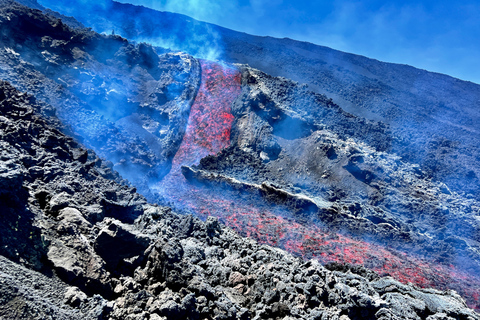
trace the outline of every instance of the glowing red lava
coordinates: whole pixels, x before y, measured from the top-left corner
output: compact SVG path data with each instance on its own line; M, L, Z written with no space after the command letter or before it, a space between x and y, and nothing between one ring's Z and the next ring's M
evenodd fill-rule
M194 103L191 108L188 124L184 138L178 151L173 160L173 169L178 170L181 165L190 165L196 163L202 158L210 154L214 154L230 145L230 131L234 118L231 112L231 105L240 92L240 88L241 74L236 70L213 63L202 62L202 81Z
M241 74L233 67L201 60L202 72L202 81L196 98L192 106L185 136L174 159L171 172L158 184L157 189L161 196L174 207L201 217L209 215L215 216L241 234L258 240L259 242L279 247L305 258L315 258L324 263L333 262L359 264L383 274L387 273L404 284L410 282L422 287L434 287L442 290L453 289L459 292L467 301L470 306L480 311L480 277L458 271L455 267L436 264L384 247L333 233L314 225L302 225L289 218L284 209L262 203L262 200L247 196L241 199L227 190L217 191L210 188L189 184L180 172L181 165L198 164L199 160L209 154L215 154L230 144L230 131L234 118L231 112L231 105L241 92Z

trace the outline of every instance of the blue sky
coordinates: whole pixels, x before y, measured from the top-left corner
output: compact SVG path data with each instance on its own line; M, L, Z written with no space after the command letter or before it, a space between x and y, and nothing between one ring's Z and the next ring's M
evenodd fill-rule
M387 1L369 0L359 1L343 0L331 1L273 0L188 0L184 1L172 0L120 0L124 2L142 5L164 11L183 13L196 19L213 23L232 29L258 35L268 35L281 38L285 37L310 42L388 62L407 64L431 71L443 73L480 84L480 0L450 1L439 0L435 1Z

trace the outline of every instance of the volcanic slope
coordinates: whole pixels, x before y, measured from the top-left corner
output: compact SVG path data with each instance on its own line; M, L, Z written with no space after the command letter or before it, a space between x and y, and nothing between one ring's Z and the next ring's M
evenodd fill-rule
M423 170L387 153L394 141L390 129L381 123L363 119L344 112L330 100L286 79L275 78L246 67L232 66L218 72L219 65L208 71L214 64L199 61L185 54L166 54L159 56L147 45L134 46L118 36L105 36L83 29L70 29L60 21L23 7L11 1L4 1L2 9L3 28L2 77L55 106L61 119L91 147L114 164L124 177L128 177L148 198L158 201L171 201L151 190L167 174L180 172L179 165L200 163L199 168L183 167L182 172L188 180L211 186L218 183L241 191L216 190L216 201L212 201L213 190L200 185L196 197L192 196L193 185L178 176L182 184L160 182L175 192L182 188L189 192L181 200L194 203L188 207L181 201L172 204L176 209L202 215L207 213L217 215L241 232L270 244L279 245L307 258L320 256L323 262L335 261L367 264L379 271L391 273L401 280L444 289L453 288L462 293L472 306L478 306L478 281L473 275L478 274L478 203L449 190L444 184L430 181ZM195 104L193 100L205 94L216 94L220 90L234 90L233 98L223 99L224 116L222 121L209 117L207 105ZM187 124L192 119L202 125L194 129L197 146L207 143L206 152L192 153L194 162L184 163L173 160L190 149L181 146L191 138ZM428 260L419 263L426 271L411 271L417 260L404 257L403 251ZM238 79L227 86L225 75L238 67ZM374 259L369 245L358 238L382 245ZM231 140L233 145L217 157L200 158L227 146ZM214 128L220 123L227 125L216 135L200 128ZM208 84L210 75L214 80L205 91L199 83ZM254 204L239 209L234 206L245 202ZM350 244L359 248L352 259ZM332 231L325 239L324 225ZM235 89L241 76L241 91ZM294 221L297 230L287 227ZM431 266L440 263L439 271ZM463 276L461 272L469 272L472 276ZM342 232L353 238L343 238ZM264 215L273 210L275 215ZM220 140L208 141L216 136Z
M55 109L1 81L0 86L0 203L1 211L0 230L2 234L0 245L0 317L6 319L283 319L337 318L342 319L480 319L455 292L424 289L402 284L390 277L382 277L361 268L339 271L327 270L316 261L304 261L281 250L258 244L253 240L240 237L211 217L204 222L189 215L177 215L168 208L150 204L91 151L63 133L70 131L55 117Z
M65 14L74 16L81 22L99 32L115 32L129 39L148 42L162 47L186 52L201 57L215 57L227 62L248 64L271 75L285 77L308 85L310 90L328 95L345 110L355 115L383 122L391 126L394 138L388 151L396 153L404 159L419 165L428 177L446 183L451 190L480 197L480 132L478 126L480 119L480 85L405 65L387 63L309 43L286 39L253 36L195 20L187 16L154 10L108 0L97 3L90 3L88 10L78 8L78 2L40 1L53 9ZM36 1L27 1L31 6L40 7ZM66 22L79 25L65 17Z
M213 215L242 234L256 239L263 243L278 246L305 258L316 258L323 262L345 262L365 266L382 273L390 273L398 280L441 289L455 289L467 299L471 306L479 306L480 279L476 275L479 269L478 245L474 237L478 229L475 212L469 211L469 205L478 208L478 203L450 193L443 184L426 180L417 166L400 162L398 157L376 151L388 144L388 130L380 124L352 117L323 96L312 94L290 81L274 78L249 68L224 67L203 61L202 85L191 111L186 132L170 174L152 189L161 195L162 201L184 212L192 212L201 217ZM242 94L233 88L240 86L234 80L242 72ZM442 221L449 212L453 213L448 224ZM239 95L230 109L231 95ZM445 211L443 218L439 214L439 207ZM368 145L357 137L364 137ZM285 92L296 92L297 96ZM180 165L184 176L180 175Z
M333 100L319 103L334 106L334 100L351 113L379 121L374 125L360 118L355 120L341 112L328 112L328 119L320 121L324 115L309 107L319 102L304 101L305 87L288 85L283 89L281 81L273 81L274 90L264 91L251 98L253 111L263 117L267 124L251 125L244 135L254 136L239 149L257 152L262 161L275 160L281 149L285 156L265 166L256 166L258 158L251 163L255 167L243 168L240 176L215 176L204 172L185 169L185 173L196 180L253 181L260 185L265 181L277 181L280 191L287 190L320 199L320 210L314 206L313 212L328 210L319 217L304 212L295 218L304 224L312 220L357 236L372 238L380 243L448 265L460 266L472 274L478 274L478 208L479 172L478 132L475 124L480 120L477 106L480 96L479 85L405 66L385 63L306 43L247 35L197 21L184 16L108 1L94 7L88 17L74 11L76 6L52 5L54 9L73 14L84 23L102 31L113 29L131 39L141 39L198 55L209 56L216 50L225 61L248 63L273 75L281 75L308 84L309 89L328 94ZM288 118L284 125L272 123L285 120L279 114L278 105L296 105L296 115ZM370 152L344 138L366 143ZM325 124L327 131L309 136L308 131L315 132ZM276 226L265 232L267 240L276 232ZM245 121L245 114L239 114L236 121ZM275 169L262 175L257 170ZM447 282L454 283L455 276L449 281L440 281L442 287ZM272 92L281 99L272 102ZM234 156L240 156L236 149L231 149ZM479 300L466 293L471 301ZM269 130L274 130L272 139ZM339 158L337 148L342 151Z

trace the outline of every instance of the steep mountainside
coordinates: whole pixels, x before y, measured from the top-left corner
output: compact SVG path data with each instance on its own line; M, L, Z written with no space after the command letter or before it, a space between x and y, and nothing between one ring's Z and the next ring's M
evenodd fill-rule
M76 1L60 2L43 0L46 5L67 15L73 15L81 22L100 32L115 32L131 40L144 41L163 47L186 52L206 58L216 58L229 62L248 64L273 76L282 76L308 85L310 90L328 95L345 110L355 115L382 122L391 126L393 139L389 151L396 153L406 160L418 164L428 176L446 183L450 189L480 196L480 132L478 124L480 120L480 85L404 65L386 63L312 44L293 40L254 36L230 30L214 25L197 21L186 16L139 7L107 0L90 4L89 10L78 10Z
M266 73L247 65L196 58L190 54L207 55L194 49L210 40L201 37L187 54L132 41L117 35L98 34L75 20L41 8L35 1L23 1L35 10L11 0L0 0L0 122L2 154L0 161L0 246L2 278L0 317L23 318L174 319L178 318L199 319L326 319L479 319L469 307L480 310L480 202L471 194L478 186L475 171L462 181L467 166L476 170L475 149L464 155L462 149L477 138L466 125L454 140L437 140L425 127L406 140L406 124L374 110L375 118L349 113L327 96L311 90L311 86ZM82 22L108 25L125 17L126 7L136 24L127 29L136 40L147 26L152 10L99 1L96 13L106 16ZM190 36L230 31L192 21L178 37L186 44ZM170 28L186 21L168 13L163 26ZM411 150L417 156L430 151L432 162L419 162L408 155ZM459 162L455 173L447 162L450 156ZM423 119L429 108L409 112ZM442 163L448 176L427 163ZM398 96L394 94L384 98L394 104ZM397 68L385 68L398 75ZM399 84L397 93L407 90ZM437 120L431 130L441 126Z
M198 62L184 54L170 54L159 57L152 47L143 44L135 46L118 36L103 36L86 29L71 30L57 19L46 19L40 11L26 12L23 7L11 1L4 1L1 14L1 41L0 77L16 86L37 96L58 108L59 115L66 124L70 124L86 143L115 164L124 177L130 179L147 194L148 179L158 180L168 172L171 161L183 137L190 106L198 88L199 72Z

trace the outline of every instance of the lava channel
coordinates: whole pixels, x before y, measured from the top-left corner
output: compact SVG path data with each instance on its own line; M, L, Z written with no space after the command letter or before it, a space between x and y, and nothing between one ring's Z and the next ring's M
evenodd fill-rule
M221 190L188 183L181 172L181 166L198 164L201 158L217 153L230 145L230 132L234 118L231 112L231 105L241 92L241 73L233 67L202 60L201 64L202 70L202 80L196 99L192 105L185 135L181 144L173 160L171 172L154 187L165 203L182 212L189 212L203 219L209 215L217 217L228 226L236 230L239 234L253 238L262 243L279 247L306 259L314 258L323 263L336 262L363 266L377 272L381 275L389 275L404 283L412 283L421 287L433 287L441 290L454 289L464 297L470 307L480 310L480 277L457 270L454 266L441 265L382 246L355 239L344 235L333 233L319 226L300 224L288 216L287 209L265 203L263 200L250 195L241 196L228 190Z

